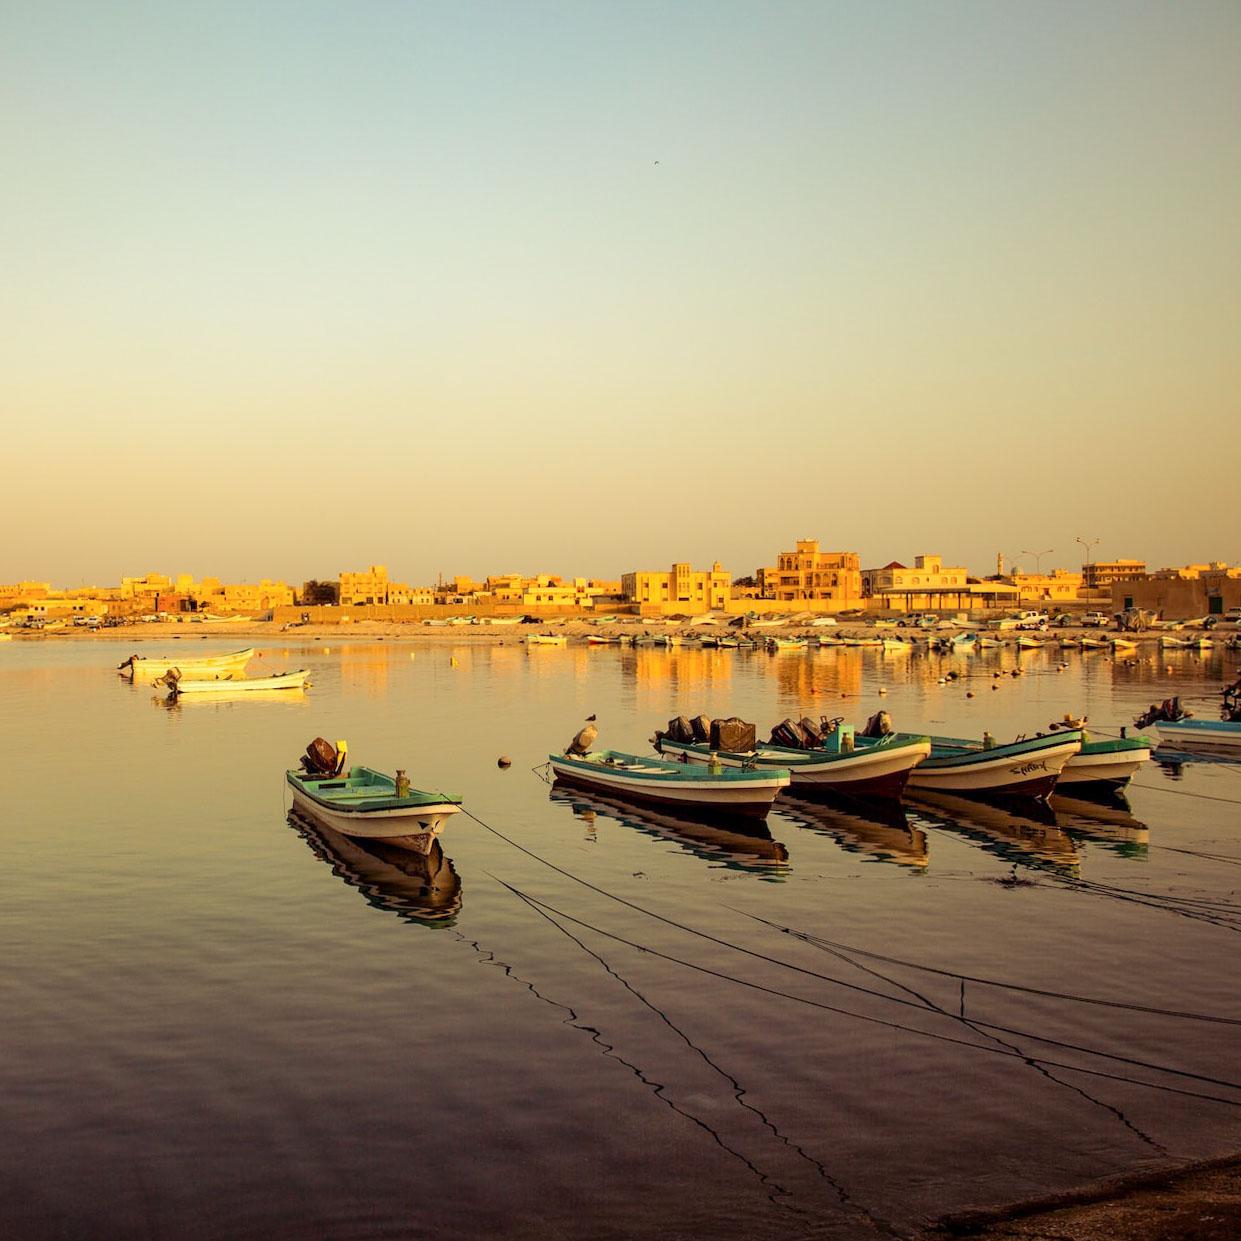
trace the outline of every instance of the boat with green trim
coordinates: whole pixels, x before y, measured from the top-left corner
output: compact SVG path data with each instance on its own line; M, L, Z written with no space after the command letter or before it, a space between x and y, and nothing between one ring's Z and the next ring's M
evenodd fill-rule
M1050 796L1067 762L1080 751L1085 736L1079 728L1015 740L998 746L989 739L969 740L931 736L932 753L911 772L909 782L910 789L985 796L1016 796L1044 800Z
M708 743L678 741L660 733L655 744L661 754L694 763L710 764L713 760L730 769L753 770L787 769L796 792L806 796L821 792L868 798L900 798L911 772L933 752L930 737L899 733L876 737L859 736L847 726L828 733L821 748L801 749L770 743L745 752L713 751Z
M777 794L791 782L788 769L732 769L720 763L704 767L687 762L673 762L608 750L578 754L549 754L549 765L558 783L654 805L674 806L700 814L765 818Z
M428 854L448 818L460 810L461 798L412 788L400 769L394 777L367 767L346 767L347 745L342 742L336 748L318 740L309 747L301 770L287 770L285 779L292 790L293 808L344 835L363 840L374 840ZM316 750L321 743L323 761L316 761Z
M1122 790L1146 761L1152 757L1153 742L1145 736L1110 738L1092 738L1086 732L1079 752L1070 757L1062 770L1056 785L1056 792L1081 792L1092 788Z

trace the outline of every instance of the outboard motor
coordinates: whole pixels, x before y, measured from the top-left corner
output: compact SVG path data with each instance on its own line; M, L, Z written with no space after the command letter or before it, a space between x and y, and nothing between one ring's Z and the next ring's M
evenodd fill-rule
M347 742L340 740L336 747L321 737L317 737L307 747L301 761L302 770L310 776L318 778L331 778L340 774L344 767L348 749Z
M583 756L589 752L591 746L597 737L597 729L594 722L596 717L593 715L588 718L586 725L577 733L569 744L565 751L566 755Z
M1185 712L1181 706L1178 697L1166 699L1160 704L1151 704L1147 711L1135 719L1135 725L1140 728L1144 728L1158 721L1174 722L1190 717L1190 713Z
M868 719L861 735L865 737L881 737L891 735L893 731L891 718L887 710L881 709Z

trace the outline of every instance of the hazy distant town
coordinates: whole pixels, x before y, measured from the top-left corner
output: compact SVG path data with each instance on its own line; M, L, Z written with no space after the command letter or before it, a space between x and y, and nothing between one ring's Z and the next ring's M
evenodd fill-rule
M28 580L0 586L0 615L9 626L71 621L96 625L126 623L138 619L189 619L203 616L326 623L354 620L414 621L437 615L552 617L612 613L654 617L689 617L703 612L772 614L923 611L986 613L1031 606L1062 611L1144 609L1169 619L1216 614L1241 606L1241 566L1215 562L1151 569L1141 559L1085 560L1078 569L1040 566L1045 553L1028 554L1034 565L1021 568L998 555L992 573L982 576L931 553L864 569L856 551L822 551L817 540L805 539L749 574L735 576L718 561L705 570L680 561L666 569L634 570L615 580L508 572L479 579L457 575L423 587L393 580L383 564L294 585L267 577L256 583L226 583L217 578L156 573L123 577L117 585L55 588L50 582Z

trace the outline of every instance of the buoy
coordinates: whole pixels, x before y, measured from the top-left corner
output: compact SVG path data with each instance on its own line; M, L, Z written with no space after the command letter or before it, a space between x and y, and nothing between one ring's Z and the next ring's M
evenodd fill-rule
M415 659L415 653L411 651L409 654L409 658L411 661Z
M458 667L458 661L455 656L450 658L450 667Z
M502 769L506 769L510 767L512 761L510 757L506 755L501 755L497 761L497 766Z
M880 687L877 692L881 696L887 695L888 690L884 687Z
M999 687L997 683L993 683L991 687L992 691L998 691Z
M967 691L966 696L968 698L972 698L975 696L973 691Z

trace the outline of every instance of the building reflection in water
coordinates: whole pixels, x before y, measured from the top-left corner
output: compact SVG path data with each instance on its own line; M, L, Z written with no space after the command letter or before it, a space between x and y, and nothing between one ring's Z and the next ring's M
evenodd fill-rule
M1076 874L1080 861L1074 843L1057 825L1055 813L1045 805L1033 801L1000 805L986 801L918 790L916 795L906 797L918 816L930 825L955 831L978 843L987 851L1010 863L1038 863Z
M362 644L348 644L340 647L339 662L342 691L344 695L371 697L381 697L387 694L392 661L403 653L401 649L387 643L374 642Z
M829 836L848 852L863 854L869 860L892 863L912 868L919 874L929 865L928 838L924 831L910 824L906 811L899 803L848 801L841 799L837 802L813 801L790 795L786 789L775 804L778 813L801 827Z
M593 843L597 838L597 819L602 817L636 829L646 835L672 841L688 852L713 864L770 879L782 879L789 871L787 849L781 842L774 840L765 824L750 822L726 825L697 821L692 818L575 790L553 787L549 795L551 801L567 808L585 825L587 836Z
M789 714L813 715L816 700L860 695L866 651L854 648L821 648L804 652L779 652L766 657L776 681L781 709ZM823 712L829 715L840 714L834 707Z
M620 677L634 686L634 706L643 711L665 712L670 701L676 701L682 693L702 692L719 683L724 689L722 702L727 700L727 688L731 683L734 659L747 657L735 651L689 646L673 647L619 647ZM703 706L709 706L704 697Z
M462 905L461 882L450 858L445 855L438 840L433 842L430 853L425 855L376 841L359 842L295 812L289 812L288 821L319 858L350 886L356 888L372 906L395 914L409 922L432 927L447 927L453 924Z

